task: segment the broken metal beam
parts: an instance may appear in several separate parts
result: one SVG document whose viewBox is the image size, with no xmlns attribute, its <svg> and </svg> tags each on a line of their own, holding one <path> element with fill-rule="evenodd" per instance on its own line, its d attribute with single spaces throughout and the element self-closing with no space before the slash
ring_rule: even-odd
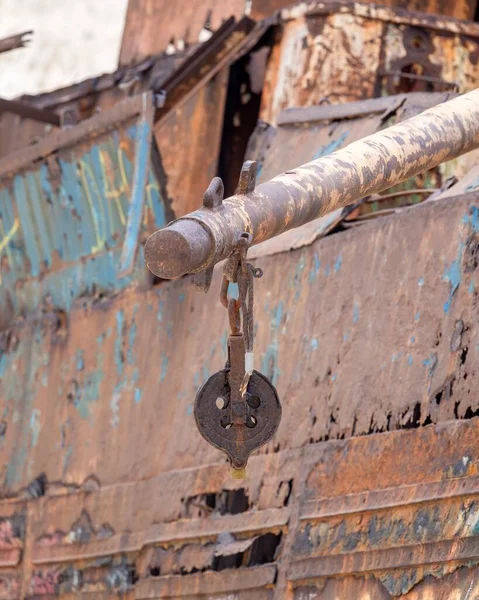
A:
<svg viewBox="0 0 479 600">
<path fill-rule="evenodd" d="M 371 194 L 380 192 L 409 178 L 479 147 L 479 89 L 473 91 L 427 110 L 401 123 L 375 133 L 329 155 L 296 168 L 254 188 L 254 184 L 244 187 L 241 192 L 223 201 L 221 179 L 214 179 L 208 191 L 204 207 L 175 221 L 167 227 L 152 234 L 145 245 L 145 257 L 148 268 L 160 278 L 171 279 L 208 269 L 234 252 L 238 237 L 245 231 L 252 234 L 252 244 L 257 244 L 293 228 L 300 226 L 339 208 L 349 205 Z"/>
<path fill-rule="evenodd" d="M 30 41 L 30 37 L 34 30 L 30 30 L 1 39 L 0 40 L 0 53 L 6 52 L 15 49 L 25 47 L 28 42 Z"/>
<path fill-rule="evenodd" d="M 25 103 L 6 99 L 0 98 L 0 114 L 6 112 L 16 114 L 24 118 L 26 118 L 60 127 L 61 123 L 61 118 L 57 113 L 43 109 L 39 109 Z"/>
</svg>

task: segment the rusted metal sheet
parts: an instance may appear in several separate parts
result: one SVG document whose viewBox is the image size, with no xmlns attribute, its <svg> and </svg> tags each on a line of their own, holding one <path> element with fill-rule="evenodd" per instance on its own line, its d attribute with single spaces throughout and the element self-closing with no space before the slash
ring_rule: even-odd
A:
<svg viewBox="0 0 479 600">
<path fill-rule="evenodd" d="M 163 165 L 167 176 L 167 194 L 171 201 L 172 208 L 177 216 L 181 216 L 199 207 L 204 192 L 212 178 L 216 175 L 223 123 L 224 111 L 227 90 L 228 72 L 225 68 L 205 86 L 203 87 L 180 108 L 172 110 L 163 122 L 155 126 L 155 136 L 162 158 Z"/>
<path fill-rule="evenodd" d="M 218 206 L 206 206 L 174 222 L 170 226 L 151 235 L 145 246 L 145 259 L 150 270 L 159 277 L 174 279 L 185 274 L 202 271 L 229 257 L 235 251 L 237 242 L 243 231 L 251 234 L 251 245 L 256 244 L 351 204 L 370 194 L 380 192 L 409 178 L 479 147 L 479 89 L 434 107 L 417 116 L 369 136 L 331 154 L 300 166 L 254 188 L 242 191 L 223 201 L 222 194 Z"/>
<path fill-rule="evenodd" d="M 287 402 L 279 436 L 251 460 L 246 480 L 232 480 L 228 465 L 194 433 L 191 403 L 199 382 L 224 362 L 224 342 L 218 338 L 226 326 L 224 313 L 212 311 L 209 301 L 194 292 L 185 279 L 143 291 L 128 288 L 119 297 L 85 311 L 81 304 L 72 308 L 66 334 L 60 338 L 45 327 L 49 317 L 15 328 L 2 358 L 2 418 L 5 423 L 1 452 L 5 467 L 3 492 L 26 497 L 1 502 L 3 522 L 28 511 L 25 532 L 7 546 L 24 550 L 26 595 L 133 594 L 137 597 L 194 597 L 201 591 L 213 598 L 284 598 L 286 586 L 295 594 L 352 594 L 351 570 L 362 593 L 426 600 L 428 593 L 468 593 L 479 554 L 477 522 L 479 421 L 475 382 L 477 363 L 475 271 L 468 259 L 476 233 L 479 198 L 471 194 L 460 199 L 427 203 L 388 220 L 316 242 L 314 246 L 261 260 L 266 274 L 257 287 L 258 324 L 257 352 Z M 5 565 L 1 579 L 11 596 L 20 585 L 20 573 Z M 162 452 L 151 452 L 152 436 L 161 441 Z M 44 471 L 44 485 L 27 485 Z M 386 432 L 349 439 L 352 434 Z"/>
<path fill-rule="evenodd" d="M 192 2 L 188 0 L 181 0 L 176 2 L 148 0 L 129 0 L 120 56 L 120 65 L 132 64 L 150 56 L 166 50 L 169 44 L 180 48 L 203 41 L 207 35 L 207 31 L 214 32 L 231 16 L 241 18 L 244 13 L 244 0 L 232 0 L 225 2 L 218 0 L 204 0 Z"/>
<path fill-rule="evenodd" d="M 476 5 L 476 0 L 459 0 L 452 3 L 445 0 L 382 0 L 381 5 L 396 8 L 404 9 L 408 11 L 420 11 L 424 13 L 435 13 L 439 15 L 463 19 L 473 20 L 475 15 Z M 251 16 L 256 19 L 265 18 L 282 9 L 290 7 L 292 3 L 290 0 L 253 0 L 251 7 Z M 365 5 L 371 0 L 366 0 Z M 375 1 L 370 3 L 377 4 Z"/>
<path fill-rule="evenodd" d="M 269 146 L 266 154 L 252 147 L 247 154 L 248 158 L 258 160 L 258 181 L 263 182 L 281 173 L 295 168 L 302 163 L 328 154 L 378 130 L 411 117 L 430 107 L 445 101 L 452 96 L 448 93 L 411 94 L 380 98 L 352 103 L 287 109 L 280 114 L 277 128 L 269 127 L 266 131 L 260 124 L 257 129 L 256 139 L 264 138 Z M 310 244 L 319 237 L 335 229 L 342 220 L 351 213 L 352 207 L 345 207 L 307 224 L 279 235 L 252 248 L 248 256 L 256 258 L 289 250 Z M 452 169 L 447 164 L 412 179 L 407 182 L 406 189 L 419 189 L 423 187 L 440 186 L 443 180 L 442 171 Z M 371 198 L 370 208 L 376 213 L 378 209 Z M 454 161 L 454 172 L 458 172 L 458 163 L 461 159 Z M 408 196 L 408 201 L 415 200 L 414 196 Z M 419 199 L 425 199 L 429 196 L 424 194 Z M 376 202 L 380 199 L 375 197 Z"/>
<path fill-rule="evenodd" d="M 282 109 L 297 106 L 301 107 L 324 103 L 344 103 L 389 94 L 418 91 L 467 91 L 479 86 L 477 67 L 479 28 L 477 24 L 368 4 L 314 3 L 302 3 L 282 12 L 283 30 L 281 41 L 273 49 L 268 68 L 262 102 L 261 119 L 274 125 Z"/>
<path fill-rule="evenodd" d="M 165 224 L 167 211 L 155 166 L 149 161 L 149 133 L 152 127 L 152 111 L 147 121 L 138 121 L 147 94 L 118 105 L 111 111 L 84 122 L 75 128 L 53 134 L 36 146 L 0 160 L 2 249 L 2 280 L 1 295 L 3 327 L 12 317 L 33 312 L 43 306 L 53 306 L 57 310 L 68 311 L 73 301 L 85 293 L 101 295 L 107 290 L 113 291 L 123 288 L 134 280 L 144 279 L 144 270 L 139 262 L 133 275 L 134 258 L 141 228 L 143 233 L 156 222 Z M 147 209 L 144 214 L 140 207 L 135 230 L 130 231 L 127 226 L 135 202 L 142 200 L 145 193 Z M 133 170 L 142 167 L 148 170 L 146 192 L 141 180 L 133 180 Z M 122 248 L 129 267 L 128 277 L 121 278 L 119 259 Z"/>
<path fill-rule="evenodd" d="M 474 329 L 476 290 L 474 253 L 477 224 L 477 197 L 472 193 L 461 198 L 425 203 L 389 218 L 321 240 L 297 251 L 262 258 L 257 264 L 265 271 L 255 290 L 258 327 L 255 344 L 257 367 L 271 379 L 284 403 L 283 421 L 275 437 L 260 453 L 303 446 L 309 442 L 416 426 L 475 415 L 479 407 L 473 390 L 477 356 Z M 211 309 L 217 305 L 215 298 L 196 295 L 187 278 L 158 286 L 147 292 L 129 288 L 116 298 L 95 305 L 86 313 L 81 299 L 73 305 L 64 328 L 47 328 L 40 322 L 28 323 L 4 336 L 0 394 L 5 407 L 2 453 L 7 472 L 4 489 L 13 493 L 44 471 L 49 480 L 78 486 L 93 473 L 103 486 L 214 461 L 220 456 L 195 433 L 192 409 L 195 392 L 209 375 L 225 365 L 227 311 Z M 153 435 L 162 442 L 162 452 L 152 454 L 150 439 Z M 149 424 L 138 439 L 136 423 Z M 220 290 L 218 275 L 212 289 Z M 109 452 L 101 451 L 107 439 Z"/>
<path fill-rule="evenodd" d="M 428 598 L 420 595 L 431 589 L 468 590 L 475 570 L 466 568 L 479 562 L 478 529 L 479 478 L 476 450 L 479 434 L 477 418 L 411 431 L 395 432 L 316 444 L 294 451 L 285 450 L 251 458 L 251 474 L 245 481 L 231 480 L 227 465 L 213 464 L 182 471 L 167 472 L 146 480 L 106 486 L 95 482 L 59 495 L 54 484 L 48 484 L 44 497 L 27 500 L 29 520 L 19 528 L 28 541 L 28 559 L 31 565 L 26 583 L 27 595 L 68 597 L 68 593 L 133 593 L 135 598 L 221 597 L 283 599 L 286 587 L 299 599 L 309 590 L 322 594 L 327 590 L 349 591 L 352 570 L 362 590 L 382 594 L 373 597 Z M 11 516 L 20 507 L 2 504 Z M 157 533 L 176 530 L 180 535 L 162 536 Z M 417 458 L 413 465 L 406 459 L 412 451 Z"/>
<path fill-rule="evenodd" d="M 37 109 L 47 111 L 61 116 L 65 124 L 72 125 L 94 116 L 97 112 L 109 110 L 117 103 L 133 95 L 154 87 L 155 83 L 163 80 L 184 60 L 185 52 L 178 52 L 173 55 L 158 55 L 144 60 L 131 67 L 122 67 L 113 73 L 101 75 L 55 91 L 34 96 L 27 95 L 20 98 L 21 102 Z M 2 134 L 0 138 L 0 158 L 49 136 L 52 132 L 52 127 L 29 119 L 23 119 L 18 116 L 4 113 L 0 118 L 0 126 Z"/>
</svg>

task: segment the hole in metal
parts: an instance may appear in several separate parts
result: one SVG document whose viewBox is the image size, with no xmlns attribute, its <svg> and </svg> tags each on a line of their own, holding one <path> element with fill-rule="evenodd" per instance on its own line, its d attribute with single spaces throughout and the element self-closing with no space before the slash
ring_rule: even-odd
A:
<svg viewBox="0 0 479 600">
<path fill-rule="evenodd" d="M 250 407 L 254 409 L 260 408 L 259 407 L 261 403 L 260 398 L 257 396 L 248 396 L 247 398 L 247 402 Z"/>
</svg>

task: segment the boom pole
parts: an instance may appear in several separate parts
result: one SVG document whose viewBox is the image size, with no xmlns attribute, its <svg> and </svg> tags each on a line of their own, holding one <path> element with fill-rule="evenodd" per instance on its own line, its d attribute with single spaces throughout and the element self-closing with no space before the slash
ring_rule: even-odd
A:
<svg viewBox="0 0 479 600">
<path fill-rule="evenodd" d="M 227 258 L 235 251 L 238 238 L 243 232 L 251 233 L 253 245 L 267 240 L 288 230 L 300 226 L 339 208 L 349 205 L 368 195 L 380 192 L 409 178 L 479 147 L 479 88 L 468 93 L 431 108 L 416 116 L 357 141 L 327 156 L 298 167 L 255 187 L 255 163 L 245 163 L 237 193 L 223 201 L 223 184 L 219 178 L 213 179 L 205 195 L 203 208 L 182 217 L 150 236 L 145 247 L 145 257 L 148 268 L 160 278 L 173 279 L 188 273 L 200 272 Z"/>
</svg>

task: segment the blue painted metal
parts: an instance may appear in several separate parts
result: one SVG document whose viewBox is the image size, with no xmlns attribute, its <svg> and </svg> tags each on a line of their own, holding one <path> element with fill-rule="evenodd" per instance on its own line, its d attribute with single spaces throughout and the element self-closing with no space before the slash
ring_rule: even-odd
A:
<svg viewBox="0 0 479 600">
<path fill-rule="evenodd" d="M 153 106 L 151 93 L 142 93 L 142 108 L 141 119 L 136 128 L 136 142 L 135 163 L 132 188 L 132 196 L 128 216 L 126 232 L 121 259 L 120 271 L 117 275 L 121 278 L 130 275 L 134 269 L 137 254 L 141 224 L 141 219 L 143 214 L 145 194 L 145 187 L 147 181 L 151 142 L 153 118 Z"/>
<path fill-rule="evenodd" d="M 61 137 L 57 149 L 48 155 L 41 155 L 17 171 L 0 178 L 0 308 L 5 319 L 34 311 L 45 302 L 67 312 L 78 297 L 86 295 L 111 293 L 145 277 L 143 257 L 138 255 L 138 239 L 141 232 L 165 225 L 165 205 L 160 186 L 150 161 L 151 123 L 138 109 L 135 114 L 118 119 L 105 131 L 105 116 L 82 137 L 76 139 L 70 147 L 62 148 Z M 71 136 L 71 129 L 56 135 Z M 124 277 L 118 278 L 120 268 Z"/>
</svg>

